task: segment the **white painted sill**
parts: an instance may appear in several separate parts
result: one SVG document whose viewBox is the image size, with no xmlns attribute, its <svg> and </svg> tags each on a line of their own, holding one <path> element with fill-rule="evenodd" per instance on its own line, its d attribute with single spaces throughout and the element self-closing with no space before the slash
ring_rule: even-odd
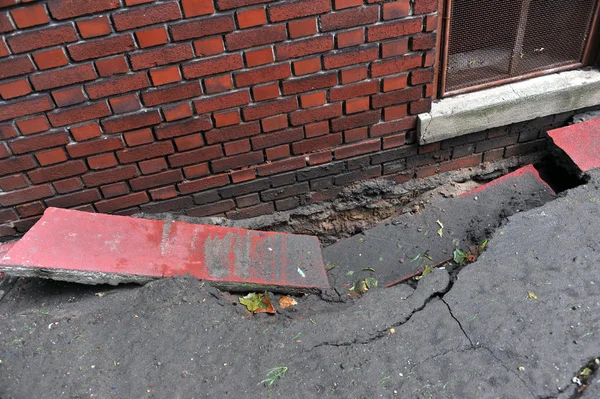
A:
<svg viewBox="0 0 600 399">
<path fill-rule="evenodd" d="M 418 115 L 418 131 L 419 144 L 427 144 L 493 128 L 546 116 L 599 105 L 600 101 L 600 71 L 592 69 L 568 71 L 544 76 L 445 99 L 433 103 L 431 112 Z"/>
</svg>

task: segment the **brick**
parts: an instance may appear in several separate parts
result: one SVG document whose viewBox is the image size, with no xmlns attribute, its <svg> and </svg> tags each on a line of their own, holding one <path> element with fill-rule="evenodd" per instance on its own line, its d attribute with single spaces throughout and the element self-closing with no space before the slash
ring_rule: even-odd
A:
<svg viewBox="0 0 600 399">
<path fill-rule="evenodd" d="M 384 150 L 392 148 L 399 147 L 405 145 L 406 141 L 406 137 L 404 133 L 400 134 L 398 134 L 390 136 L 384 137 L 382 138 L 383 142 L 383 146 L 382 147 Z"/>
<path fill-rule="evenodd" d="M 423 14 L 437 11 L 437 8 L 438 4 L 437 0 L 415 0 L 414 3 L 413 10 L 414 14 Z"/>
<path fill-rule="evenodd" d="M 413 145 L 411 146 L 407 146 L 400 148 L 393 149 L 379 152 L 379 153 L 371 157 L 371 161 L 373 164 L 377 164 L 390 161 L 406 158 L 406 157 L 417 154 L 418 145 Z"/>
<path fill-rule="evenodd" d="M 410 85 L 417 85 L 425 83 L 429 83 L 433 82 L 434 74 L 433 68 L 426 69 L 414 70 L 410 72 Z"/>
<path fill-rule="evenodd" d="M 214 215 L 222 213 L 235 208 L 235 203 L 231 200 L 222 200 L 214 203 L 193 208 L 186 211 L 186 215 L 196 217 L 200 217 Z"/>
<path fill-rule="evenodd" d="M 84 162 L 80 160 L 76 160 L 42 168 L 38 168 L 32 171 L 28 172 L 28 176 L 33 183 L 36 184 L 58 180 L 77 175 L 79 175 L 87 171 L 87 167 Z"/>
<path fill-rule="evenodd" d="M 44 6 L 40 4 L 30 5 L 26 7 L 19 8 L 11 10 L 10 13 L 14 21 L 18 28 L 26 28 L 34 26 L 41 25 L 48 23 L 49 19 Z"/>
<path fill-rule="evenodd" d="M 331 11 L 331 0 L 296 0 L 298 1 L 287 2 L 282 4 L 271 6 L 269 10 L 269 15 L 272 22 L 276 22 L 299 18 L 307 16 L 325 13 Z"/>
<path fill-rule="evenodd" d="M 400 21 L 385 23 L 367 28 L 367 40 L 370 42 L 377 42 L 386 39 L 409 35 L 421 32 L 422 28 L 422 18 L 405 19 Z"/>
<path fill-rule="evenodd" d="M 159 142 L 151 144 L 139 146 L 138 147 L 125 149 L 117 152 L 117 156 L 120 163 L 131 163 L 167 155 L 171 154 L 175 152 L 172 144 L 169 140 L 164 142 Z"/>
<path fill-rule="evenodd" d="M 45 184 L 47 185 L 34 186 L 6 193 L 0 194 L 0 205 L 6 207 L 29 202 L 52 196 L 54 194 L 52 188 L 49 184 Z"/>
<path fill-rule="evenodd" d="M 135 166 L 131 165 L 121 166 L 111 169 L 86 173 L 82 178 L 86 186 L 93 187 L 130 179 L 138 176 L 138 172 Z"/>
<path fill-rule="evenodd" d="M 323 31 L 331 31 L 354 27 L 361 25 L 372 24 L 377 22 L 379 14 L 379 6 L 369 6 L 367 7 L 355 8 L 328 14 L 321 16 L 321 27 Z"/>
<path fill-rule="evenodd" d="M 207 163 L 202 163 L 200 164 L 194 165 L 186 167 L 183 168 L 184 174 L 187 179 L 193 179 L 199 177 L 210 175 L 211 173 Z"/>
<path fill-rule="evenodd" d="M 178 184 L 179 191 L 183 194 L 187 194 L 206 190 L 217 187 L 221 187 L 226 185 L 230 183 L 228 174 L 217 174 L 208 177 Z"/>
<path fill-rule="evenodd" d="M 35 153 L 36 158 L 41 166 L 46 166 L 66 161 L 67 159 L 65 152 L 62 148 L 56 148 L 51 150 Z"/>
<path fill-rule="evenodd" d="M 236 8 L 271 2 L 273 0 L 216 0 L 219 10 L 226 10 Z"/>
<path fill-rule="evenodd" d="M 384 121 L 389 121 L 398 119 L 403 118 L 407 116 L 407 104 L 402 104 L 404 105 L 400 105 L 388 107 L 384 109 Z"/>
<path fill-rule="evenodd" d="M 342 104 L 331 104 L 331 105 L 322 107 L 299 111 L 290 114 L 290 121 L 293 126 L 303 125 L 309 123 L 322 120 L 334 118 L 342 114 Z"/>
<path fill-rule="evenodd" d="M 342 186 L 358 181 L 377 177 L 381 176 L 381 166 L 377 165 L 365 169 L 361 169 L 348 173 L 339 175 L 334 178 L 335 185 Z"/>
<path fill-rule="evenodd" d="M 422 95 L 422 91 L 420 87 L 413 87 L 411 88 L 394 91 L 387 93 L 378 94 L 372 96 L 372 104 L 373 108 L 378 108 L 387 106 L 392 105 L 405 103 L 410 101 L 414 101 L 420 99 Z"/>
<path fill-rule="evenodd" d="M 93 99 L 115 95 L 141 89 L 150 86 L 150 82 L 146 73 L 133 73 L 131 74 L 116 76 L 101 80 L 85 85 L 86 90 L 90 98 Z"/>
<path fill-rule="evenodd" d="M 294 61 L 293 64 L 294 74 L 298 76 L 304 75 L 316 72 L 321 70 L 321 57 L 313 57 L 304 60 Z"/>
<path fill-rule="evenodd" d="M 381 148 L 381 142 L 378 138 L 374 140 L 371 140 L 360 143 L 348 145 L 336 148 L 334 154 L 336 159 L 343 159 L 355 156 L 379 151 Z"/>
<path fill-rule="evenodd" d="M 165 158 L 156 158 L 139 162 L 138 165 L 143 175 L 144 174 L 151 174 L 159 172 L 168 169 L 168 166 L 166 162 Z"/>
<path fill-rule="evenodd" d="M 147 204 L 141 206 L 142 211 L 148 213 L 155 213 L 162 212 L 177 211 L 183 209 L 189 209 L 193 204 L 191 197 L 187 196 L 188 197 L 181 197 L 170 199 L 164 201 Z"/>
<path fill-rule="evenodd" d="M 305 125 L 304 127 L 307 139 L 308 138 L 319 136 L 330 133 L 329 125 L 329 121 L 322 121 L 324 122 L 319 122 Z"/>
<path fill-rule="evenodd" d="M 324 56 L 323 61 L 325 69 L 332 69 L 372 61 L 379 58 L 379 51 L 377 46 L 369 45 L 355 48 L 340 50 L 334 54 L 326 55 Z"/>
<path fill-rule="evenodd" d="M 341 70 L 341 83 L 344 84 L 352 83 L 366 79 L 368 76 L 368 72 L 367 67 L 363 66 L 359 66 L 361 67 L 357 67 Z"/>
<path fill-rule="evenodd" d="M 205 90 L 206 94 L 214 94 L 224 92 L 229 90 L 233 88 L 233 83 L 232 79 L 230 75 L 223 75 L 219 76 L 204 79 Z"/>
<path fill-rule="evenodd" d="M 263 119 L 261 122 L 263 132 L 268 132 L 282 129 L 288 127 L 288 120 L 287 115 L 283 114 L 283 115 L 274 116 L 269 118 Z"/>
<path fill-rule="evenodd" d="M 102 101 L 98 102 L 85 104 L 63 109 L 60 109 L 47 114 L 51 124 L 55 127 L 63 126 L 107 116 L 111 114 L 110 110 L 106 101 Z"/>
<path fill-rule="evenodd" d="M 227 217 L 231 219 L 242 219 L 256 217 L 261 215 L 270 214 L 274 212 L 274 208 L 272 203 L 265 203 L 254 206 L 245 208 L 239 210 L 227 212 Z"/>
<path fill-rule="evenodd" d="M 407 130 L 416 129 L 416 117 L 408 117 L 390 122 L 385 122 L 374 125 L 371 127 L 370 132 L 371 137 L 377 137 Z"/>
<path fill-rule="evenodd" d="M 184 82 L 168 86 L 169 87 L 162 87 L 148 90 L 142 93 L 142 100 L 145 106 L 153 106 L 177 101 L 202 95 L 202 90 L 199 81 L 193 81 L 191 82 Z"/>
<path fill-rule="evenodd" d="M 53 132 L 41 134 L 37 134 L 32 136 L 20 138 L 9 142 L 9 146 L 14 154 L 21 154 L 58 146 L 68 143 L 69 139 L 67 135 L 64 131 L 59 131 L 57 132 Z"/>
<path fill-rule="evenodd" d="M 410 13 L 410 5 L 409 0 L 403 0 L 397 1 L 391 3 L 387 3 L 383 5 L 383 11 L 382 15 L 384 20 L 388 20 L 400 18 L 408 16 Z"/>
<path fill-rule="evenodd" d="M 82 126 L 72 127 L 70 129 L 71 134 L 75 140 L 80 141 L 87 140 L 92 138 L 99 137 L 102 133 L 100 127 L 94 123 L 83 125 Z"/>
<path fill-rule="evenodd" d="M 96 79 L 96 74 L 91 63 L 88 64 L 83 64 L 50 71 L 42 72 L 31 75 L 30 77 L 32 84 L 36 90 L 40 91 L 68 85 L 85 81 Z"/>
<path fill-rule="evenodd" d="M 166 186 L 168 187 L 156 188 L 158 189 L 149 190 L 150 195 L 152 199 L 152 200 L 156 201 L 157 200 L 164 200 L 173 198 L 177 196 L 177 192 L 174 186 Z"/>
<path fill-rule="evenodd" d="M 249 152 L 244 154 L 223 158 L 211 161 L 211 164 L 213 172 L 223 172 L 223 171 L 235 169 L 261 163 L 265 160 L 262 152 Z"/>
<path fill-rule="evenodd" d="M 156 187 L 162 186 L 173 183 L 176 183 L 184 180 L 183 176 L 180 170 L 169 170 L 167 171 L 147 176 L 140 177 L 130 180 L 129 183 L 133 190 L 138 191 Z"/>
<path fill-rule="evenodd" d="M 171 167 L 177 167 L 200 163 L 206 161 L 222 157 L 223 153 L 220 145 L 215 145 L 201 148 L 190 151 L 177 153 L 172 155 L 168 157 L 169 163 Z"/>
<path fill-rule="evenodd" d="M 94 156 L 87 158 L 87 161 L 90 168 L 96 170 L 101 169 L 105 169 L 116 166 L 118 164 L 116 159 L 113 153 L 105 154 Z"/>
<path fill-rule="evenodd" d="M 408 47 L 408 38 L 401 38 L 399 39 L 385 42 L 381 43 L 382 58 L 387 58 L 395 56 L 400 56 L 404 55 L 409 52 Z"/>
<path fill-rule="evenodd" d="M 49 10 L 53 17 L 59 20 L 72 18 L 88 14 L 93 14 L 99 12 L 118 8 L 120 6 L 118 0 L 56 0 L 48 3 Z"/>
<path fill-rule="evenodd" d="M 3 79 L 15 76 L 26 74 L 34 71 L 35 68 L 31 59 L 27 56 L 19 56 L 8 59 L 0 60 L 0 79 Z"/>
<path fill-rule="evenodd" d="M 299 58 L 308 55 L 325 52 L 333 49 L 333 35 L 325 35 L 323 36 L 317 36 L 312 38 L 294 41 L 276 45 L 275 47 L 278 60 L 285 60 L 293 58 Z"/>
<path fill-rule="evenodd" d="M 545 149 L 547 145 L 547 141 L 545 138 L 543 139 L 529 142 L 525 143 L 521 143 L 514 145 L 506 147 L 506 150 L 504 154 L 505 158 L 536 152 L 541 151 Z M 472 164 L 468 166 L 473 166 Z"/>
<path fill-rule="evenodd" d="M 444 173 L 448 171 L 453 170 L 464 168 L 471 167 L 479 165 L 482 161 L 482 154 L 475 154 L 470 156 L 453 160 L 448 162 L 444 162 L 439 165 L 439 172 Z"/>
<path fill-rule="evenodd" d="M 16 129 L 10 124 L 6 124 L 4 125 L 0 125 L 0 139 L 4 140 L 7 139 L 15 137 L 18 135 Z"/>
<path fill-rule="evenodd" d="M 164 44 L 168 42 L 168 36 L 165 27 L 157 27 L 135 32 L 136 37 L 139 45 L 142 48 L 152 47 L 157 45 Z"/>
<path fill-rule="evenodd" d="M 0 188 L 4 191 L 10 191 L 28 186 L 29 183 L 23 174 L 18 174 L 16 175 L 0 178 Z"/>
<path fill-rule="evenodd" d="M 176 1 L 171 1 L 143 7 L 130 9 L 112 14 L 112 17 L 116 30 L 120 31 L 132 29 L 154 24 L 180 19 L 182 16 L 178 5 Z"/>
<path fill-rule="evenodd" d="M 129 112 L 138 110 L 142 107 L 136 93 L 123 96 L 111 98 L 110 97 L 109 101 L 112 111 L 116 114 Z"/>
<path fill-rule="evenodd" d="M 73 144 L 66 146 L 67 151 L 72 158 L 84 157 L 99 153 L 111 151 L 123 148 L 123 143 L 121 137 L 111 137 L 97 140 L 88 141 L 80 143 Z"/>
<path fill-rule="evenodd" d="M 250 98 L 248 90 L 240 90 L 240 91 L 229 93 L 200 100 L 194 101 L 194 106 L 197 113 L 201 114 L 218 110 L 240 106 L 245 105 L 250 103 Z"/>
<path fill-rule="evenodd" d="M 11 155 L 11 152 L 10 152 L 6 143 L 2 142 L 0 145 L 0 159 L 7 158 Z"/>
<path fill-rule="evenodd" d="M 192 116 L 193 112 L 190 103 L 182 103 L 177 105 L 166 107 L 165 106 L 162 110 L 166 121 L 173 121 L 185 118 Z"/>
<path fill-rule="evenodd" d="M 343 48 L 347 47 L 356 46 L 364 43 L 365 39 L 364 38 L 364 28 L 359 28 L 361 29 L 357 29 L 344 32 L 341 32 L 336 35 L 336 44 L 337 48 Z"/>
<path fill-rule="evenodd" d="M 230 175 L 233 183 L 238 183 L 247 181 L 251 180 L 255 178 L 255 171 L 252 167 L 247 169 L 239 170 L 230 172 Z"/>
<path fill-rule="evenodd" d="M 212 127 L 211 119 L 207 116 L 201 116 L 195 118 L 167 124 L 155 128 L 155 132 L 157 139 L 162 140 L 170 138 L 182 136 L 193 133 L 208 130 Z"/>
<path fill-rule="evenodd" d="M 104 197 L 107 198 L 112 198 L 118 196 L 124 195 L 130 192 L 128 187 L 125 182 L 121 182 L 103 186 L 100 188 Z"/>
<path fill-rule="evenodd" d="M 261 101 L 269 99 L 277 98 L 280 94 L 279 90 L 279 86 L 276 82 L 271 84 L 268 84 L 260 86 L 256 86 L 252 88 L 253 97 L 255 101 Z"/>
<path fill-rule="evenodd" d="M 143 110 L 141 113 L 123 116 L 118 116 L 102 120 L 102 125 L 106 133 L 117 133 L 142 127 L 153 125 L 161 122 L 161 118 L 159 112 L 156 110 Z"/>
<path fill-rule="evenodd" d="M 211 38 L 194 41 L 194 49 L 198 57 L 207 56 L 220 54 L 224 52 L 224 48 L 223 39 L 220 37 L 214 37 L 216 38 Z"/>
<path fill-rule="evenodd" d="M 383 92 L 388 92 L 402 89 L 406 88 L 408 81 L 408 75 L 406 74 L 404 75 L 396 76 L 383 79 Z"/>
<path fill-rule="evenodd" d="M 369 105 L 370 101 L 368 97 L 358 98 L 349 100 L 345 102 L 345 114 L 351 114 L 361 112 L 369 109 Z"/>
<path fill-rule="evenodd" d="M 0 84 L 0 96 L 4 99 L 10 99 L 22 96 L 29 94 L 32 90 L 27 79 L 19 79 L 14 81 L 13 81 L 2 84 Z"/>
<path fill-rule="evenodd" d="M 423 64 L 424 67 L 430 67 L 434 65 L 436 61 L 436 52 L 434 51 L 429 51 L 425 53 Z"/>
<path fill-rule="evenodd" d="M 288 186 L 267 190 L 266 190 L 261 193 L 261 197 L 263 201 L 270 201 L 307 193 L 310 190 L 308 182 L 304 182 Z"/>
<path fill-rule="evenodd" d="M 99 16 L 88 19 L 82 20 L 77 21 L 77 27 L 82 37 L 87 39 L 88 38 L 103 36 L 110 34 L 112 31 L 110 23 L 106 16 Z"/>
<path fill-rule="evenodd" d="M 182 68 L 183 75 L 188 79 L 200 77 L 236 70 L 243 68 L 243 62 L 240 54 L 228 54 L 221 56 L 212 58 L 205 60 L 196 61 L 183 65 Z"/>
<path fill-rule="evenodd" d="M 304 139 L 302 128 L 294 128 L 280 131 L 275 133 L 267 134 L 263 134 L 256 136 L 252 138 L 252 145 L 253 149 L 257 150 L 267 148 L 267 147 L 290 143 Z"/>
<path fill-rule="evenodd" d="M 366 112 L 350 116 L 339 118 L 332 121 L 332 131 L 336 132 L 338 131 L 349 130 L 358 127 L 371 125 L 377 123 L 380 119 L 380 111 L 369 111 Z"/>
<path fill-rule="evenodd" d="M 40 201 L 36 201 L 31 203 L 15 206 L 21 218 L 34 216 L 42 214 L 44 212 L 45 208 L 44 204 Z"/>
<path fill-rule="evenodd" d="M 9 103 L 0 106 L 0 121 L 10 120 L 29 115 L 35 114 L 41 112 L 48 111 L 54 108 L 48 94 L 43 94 L 35 97 L 21 100 L 14 100 Z"/>
<path fill-rule="evenodd" d="M 285 95 L 296 94 L 313 90 L 327 88 L 335 86 L 337 83 L 337 73 L 327 73 L 308 77 L 289 80 L 282 82 L 283 92 Z"/>
<path fill-rule="evenodd" d="M 98 60 L 95 62 L 99 75 L 103 77 L 123 73 L 129 72 L 129 67 L 126 60 L 124 56 L 117 56 L 115 57 Z"/>
<path fill-rule="evenodd" d="M 305 157 L 300 157 L 290 158 L 272 162 L 264 165 L 257 167 L 257 172 L 259 176 L 268 176 L 292 170 L 300 169 L 306 166 Z"/>
<path fill-rule="evenodd" d="M 174 140 L 178 151 L 185 151 L 196 148 L 204 146 L 204 140 L 202 134 L 194 134 L 181 137 Z"/>
<path fill-rule="evenodd" d="M 213 0 L 182 0 L 181 4 L 186 18 L 197 16 L 212 14 L 214 10 Z"/>
<path fill-rule="evenodd" d="M 231 32 L 234 30 L 234 23 L 233 16 L 227 15 L 229 16 L 222 16 L 214 17 L 198 20 L 182 22 L 182 23 L 170 25 L 171 36 L 174 41 L 178 41 L 191 39 Z"/>
<path fill-rule="evenodd" d="M 250 151 L 251 149 L 250 145 L 249 140 L 240 140 L 238 141 L 224 143 L 224 148 L 226 156 L 230 156 L 245 153 Z"/>
<path fill-rule="evenodd" d="M 137 193 L 134 193 L 119 197 L 111 199 L 99 201 L 94 204 L 98 212 L 106 213 L 113 212 L 117 210 L 123 209 L 147 203 L 149 199 L 146 192 L 141 192 Z"/>
<path fill-rule="evenodd" d="M 431 109 L 432 102 L 431 98 L 426 98 L 428 99 L 423 99 L 416 101 L 411 102 L 410 105 L 410 113 L 414 115 L 417 115 L 422 113 L 429 112 Z"/>
<path fill-rule="evenodd" d="M 296 98 L 287 98 L 266 102 L 256 105 L 243 108 L 243 116 L 246 121 L 250 121 L 260 119 L 274 115 L 286 113 L 294 110 L 298 107 Z"/>
<path fill-rule="evenodd" d="M 349 130 L 344 132 L 344 141 L 345 143 L 349 143 L 363 140 L 367 138 L 368 136 L 368 128 L 364 127 L 360 128 L 358 128 Z"/>
<path fill-rule="evenodd" d="M 516 144 L 518 139 L 518 135 L 514 134 L 504 136 L 479 142 L 476 144 L 476 148 L 475 152 L 477 153 L 511 145 Z"/>
<path fill-rule="evenodd" d="M 267 48 L 245 52 L 244 57 L 246 61 L 246 66 L 251 67 L 268 64 L 274 62 L 274 57 L 272 47 Z"/>
<path fill-rule="evenodd" d="M 171 45 L 163 46 L 153 49 L 130 54 L 130 59 L 133 70 L 138 70 L 180 62 L 194 58 L 192 47 L 190 43 L 182 43 Z"/>
<path fill-rule="evenodd" d="M 220 143 L 226 141 L 239 139 L 256 135 L 260 133 L 259 123 L 254 122 L 235 126 L 222 128 L 209 131 L 205 133 L 206 140 L 208 144 Z"/>
<path fill-rule="evenodd" d="M 263 25 L 267 23 L 266 12 L 264 8 L 257 8 L 255 9 L 240 11 L 237 14 L 238 27 L 241 29 Z"/>
<path fill-rule="evenodd" d="M 135 49 L 135 45 L 131 34 L 121 34 L 93 40 L 89 40 L 84 42 L 70 45 L 67 47 L 70 55 L 76 61 L 81 61 L 90 59 L 99 58 L 130 51 Z"/>
<path fill-rule="evenodd" d="M 339 133 L 335 133 L 324 136 L 322 136 L 315 138 L 309 139 L 298 142 L 292 144 L 293 154 L 301 154 L 315 151 L 320 150 L 331 147 L 334 147 L 342 143 L 342 135 Z"/>
<path fill-rule="evenodd" d="M 154 85 L 157 86 L 164 85 L 170 83 L 177 82 L 181 80 L 181 76 L 180 72 L 179 67 L 175 65 L 176 66 L 169 66 L 164 68 L 151 70 L 150 72 L 150 76 Z"/>
<path fill-rule="evenodd" d="M 64 89 L 52 91 L 52 96 L 57 106 L 64 107 L 81 103 L 87 100 L 85 95 L 81 86 Z"/>
<path fill-rule="evenodd" d="M 92 203 L 101 199 L 100 194 L 97 189 L 89 189 L 82 191 L 61 196 L 56 196 L 52 198 L 45 200 L 46 204 L 50 207 L 69 208 L 83 204 Z"/>
<path fill-rule="evenodd" d="M 230 33 L 226 35 L 226 41 L 229 50 L 239 50 L 277 42 L 286 40 L 287 36 L 287 33 L 285 24 L 280 24 L 278 25 L 274 25 L 251 29 Z"/>
<path fill-rule="evenodd" d="M 65 24 L 63 25 L 56 25 L 36 30 L 23 32 L 17 35 L 9 37 L 7 39 L 8 44 L 14 53 L 22 53 L 34 50 L 77 41 L 77 36 L 74 27 L 70 24 Z"/>
<path fill-rule="evenodd" d="M 15 28 L 7 12 L 2 12 L 4 13 L 0 13 L 0 33 L 7 33 L 13 31 Z M 0 6 L 2 6 L 1 3 Z"/>
<path fill-rule="evenodd" d="M 317 92 L 301 95 L 300 97 L 300 101 L 302 108 L 309 108 L 323 105 L 327 102 L 326 95 L 326 91 Z"/>
<path fill-rule="evenodd" d="M 288 29 L 290 38 L 293 39 L 301 37 L 311 36 L 317 33 L 317 22 L 315 18 L 302 19 L 304 20 L 290 21 L 288 24 Z"/>
<path fill-rule="evenodd" d="M 238 196 L 259 191 L 269 188 L 270 184 L 268 179 L 257 179 L 251 181 L 223 188 L 219 190 L 220 194 L 222 198 L 229 198 Z M 253 175 L 253 173 L 250 174 Z"/>
<path fill-rule="evenodd" d="M 334 0 L 334 9 L 338 10 L 346 8 L 354 7 L 359 6 L 363 4 L 363 0 Z"/>
<path fill-rule="evenodd" d="M 215 122 L 215 127 L 222 127 L 234 125 L 241 123 L 239 111 L 228 111 L 224 112 L 213 113 L 213 117 Z"/>
<path fill-rule="evenodd" d="M 268 161 L 271 161 L 289 157 L 290 153 L 290 149 L 288 145 L 284 145 L 276 147 L 270 148 L 269 148 L 265 151 L 266 155 Z"/>
<path fill-rule="evenodd" d="M 236 202 L 237 206 L 242 208 L 245 207 L 251 206 L 260 203 L 260 198 L 258 194 L 254 193 L 255 194 L 244 195 L 246 196 L 241 196 L 236 198 Z"/>
<path fill-rule="evenodd" d="M 330 90 L 330 101 L 334 102 L 363 96 L 378 93 L 379 91 L 379 83 L 376 79 L 371 81 L 363 82 L 351 85 L 348 85 L 337 88 L 337 87 Z"/>
<path fill-rule="evenodd" d="M 373 78 L 397 73 L 407 71 L 407 70 L 420 67 L 422 60 L 420 55 L 414 54 L 412 55 L 373 62 L 371 65 L 371 74 Z"/>
</svg>

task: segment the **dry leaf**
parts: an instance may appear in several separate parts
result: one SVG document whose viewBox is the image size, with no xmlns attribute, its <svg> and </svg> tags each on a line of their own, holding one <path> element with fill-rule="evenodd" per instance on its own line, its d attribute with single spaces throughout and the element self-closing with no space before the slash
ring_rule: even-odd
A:
<svg viewBox="0 0 600 399">
<path fill-rule="evenodd" d="M 528 291 L 528 296 L 530 299 L 537 300 L 538 298 L 536 294 L 531 291 Z"/>
<path fill-rule="evenodd" d="M 283 309 L 285 309 L 289 307 L 294 306 L 297 304 L 297 301 L 293 298 L 289 296 L 282 296 L 279 300 L 278 302 L 279 306 Z"/>
</svg>

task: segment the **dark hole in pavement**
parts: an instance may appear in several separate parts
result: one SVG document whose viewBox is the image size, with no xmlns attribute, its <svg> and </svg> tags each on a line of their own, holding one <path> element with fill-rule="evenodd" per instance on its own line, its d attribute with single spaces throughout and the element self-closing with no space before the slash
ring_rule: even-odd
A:
<svg viewBox="0 0 600 399">
<path fill-rule="evenodd" d="M 550 186 L 557 194 L 566 190 L 574 188 L 585 183 L 587 178 L 581 176 L 574 168 L 569 167 L 561 162 L 557 162 L 557 158 L 554 156 L 547 155 L 538 163 L 534 165 L 543 180 L 547 182 Z"/>
</svg>

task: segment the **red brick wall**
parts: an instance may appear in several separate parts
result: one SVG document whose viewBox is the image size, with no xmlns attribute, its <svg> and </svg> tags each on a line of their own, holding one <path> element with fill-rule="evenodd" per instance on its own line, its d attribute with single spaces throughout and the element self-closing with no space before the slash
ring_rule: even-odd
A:
<svg viewBox="0 0 600 399">
<path fill-rule="evenodd" d="M 191 216 L 222 214 L 235 218 L 248 217 L 290 208 L 333 195 L 331 189 L 357 180 L 401 173 L 399 180 L 425 175 L 419 168 L 435 163 L 436 172 L 482 161 L 484 152 L 462 152 L 457 160 L 440 144 L 420 148 L 412 144 L 417 114 L 430 109 L 432 88 L 437 0 L 311 0 L 289 1 L 249 0 L 66 0 L 36 1 L 0 0 L 0 97 L 0 238 L 28 230 L 47 206 L 78 208 L 91 211 L 123 214 L 183 210 Z"/>
</svg>

